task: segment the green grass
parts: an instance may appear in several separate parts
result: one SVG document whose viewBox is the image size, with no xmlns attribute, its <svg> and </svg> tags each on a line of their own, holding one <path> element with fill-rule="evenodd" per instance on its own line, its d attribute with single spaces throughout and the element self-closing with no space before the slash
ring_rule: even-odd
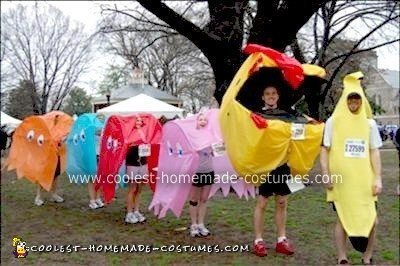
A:
<svg viewBox="0 0 400 266">
<path fill-rule="evenodd" d="M 17 181 L 14 173 L 2 171 L 1 179 L 1 262 L 5 265 L 18 263 L 12 254 L 12 237 L 18 235 L 26 241 L 28 246 L 44 244 L 65 245 L 115 244 L 115 245 L 138 244 L 161 246 L 166 245 L 252 245 L 253 239 L 252 217 L 256 200 L 239 199 L 232 194 L 225 198 L 217 194 L 210 202 L 207 216 L 208 226 L 213 234 L 207 238 L 192 239 L 188 235 L 188 231 L 178 231 L 174 229 L 189 226 L 189 217 L 187 205 L 180 220 L 169 213 L 166 218 L 159 220 L 146 210 L 151 198 L 150 189 L 145 189 L 142 201 L 142 208 L 148 219 L 147 223 L 139 225 L 125 225 L 123 221 L 125 212 L 125 190 L 121 189 L 117 190 L 117 199 L 109 206 L 100 210 L 90 211 L 87 206 L 88 197 L 86 187 L 70 184 L 65 176 L 60 178 L 60 192 L 67 201 L 61 204 L 47 202 L 41 207 L 33 206 L 35 186 L 24 179 Z M 336 217 L 330 206 L 325 201 L 325 192 L 320 185 L 313 185 L 289 197 L 287 228 L 288 236 L 296 245 L 296 255 L 289 257 L 277 255 L 273 249 L 275 238 L 275 226 L 273 221 L 274 201 L 269 202 L 265 216 L 265 239 L 269 248 L 269 255 L 264 258 L 258 258 L 249 252 L 235 253 L 166 253 L 162 252 L 140 253 L 95 253 L 82 251 L 77 253 L 29 253 L 23 264 L 46 265 L 74 265 L 78 264 L 115 265 L 249 265 L 333 265 L 336 258 L 332 232 Z M 382 151 L 384 191 L 380 197 L 378 211 L 379 221 L 374 259 L 380 265 L 399 265 L 399 198 L 396 193 L 396 187 L 399 179 L 397 155 L 394 151 Z M 359 263 L 361 257 L 359 253 L 351 249 L 349 244 L 349 257 L 353 263 Z M 318 164 L 312 172 L 317 173 L 319 168 Z"/>
</svg>

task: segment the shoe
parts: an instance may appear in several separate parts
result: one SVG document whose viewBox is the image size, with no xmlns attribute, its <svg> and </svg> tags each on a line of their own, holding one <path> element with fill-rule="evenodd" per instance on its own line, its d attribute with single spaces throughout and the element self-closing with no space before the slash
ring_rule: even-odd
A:
<svg viewBox="0 0 400 266">
<path fill-rule="evenodd" d="M 139 222 L 141 223 L 145 221 L 146 219 L 146 218 L 143 214 L 138 211 L 135 211 L 134 214 Z"/>
<path fill-rule="evenodd" d="M 61 203 L 64 202 L 64 199 L 60 196 L 57 194 L 53 194 L 51 198 L 52 201 L 57 203 Z"/>
<path fill-rule="evenodd" d="M 364 265 L 373 265 L 374 264 L 373 259 L 374 258 L 370 258 L 369 262 L 366 262 L 362 257 L 361 262 L 361 264 Z"/>
<path fill-rule="evenodd" d="M 197 225 L 191 225 L 190 230 L 190 235 L 191 237 L 195 237 L 200 235 Z"/>
<path fill-rule="evenodd" d="M 285 241 L 278 242 L 276 245 L 276 249 L 275 249 L 277 253 L 285 254 L 286 255 L 290 255 L 294 254 L 294 247 L 290 244 L 288 240 L 283 240 Z"/>
<path fill-rule="evenodd" d="M 100 198 L 99 198 L 95 200 L 96 205 L 97 203 L 98 208 L 100 208 L 104 207 L 104 204 Z"/>
<path fill-rule="evenodd" d="M 339 261 L 338 264 L 339 265 L 350 265 L 347 259 L 343 259 Z"/>
<path fill-rule="evenodd" d="M 91 200 L 90 200 L 89 204 L 89 208 L 93 210 L 99 208 L 99 207 L 96 202 L 97 201 Z"/>
<path fill-rule="evenodd" d="M 34 204 L 37 206 L 41 206 L 45 203 L 44 202 L 41 198 L 37 196 L 36 198 L 35 196 Z"/>
<path fill-rule="evenodd" d="M 130 223 L 135 224 L 139 222 L 137 218 L 134 214 L 135 213 L 127 213 L 125 220 L 126 223 Z"/>
<path fill-rule="evenodd" d="M 209 235 L 210 233 L 210 231 L 203 225 L 205 224 L 199 224 L 197 228 L 200 235 L 205 236 Z"/>
<path fill-rule="evenodd" d="M 259 241 L 254 245 L 253 252 L 254 254 L 260 257 L 268 256 L 267 255 L 267 251 L 266 246 L 264 241 Z"/>
</svg>

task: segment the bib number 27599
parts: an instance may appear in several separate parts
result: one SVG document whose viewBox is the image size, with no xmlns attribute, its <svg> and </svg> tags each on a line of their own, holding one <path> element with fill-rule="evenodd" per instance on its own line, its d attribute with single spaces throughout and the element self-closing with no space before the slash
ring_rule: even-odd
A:
<svg viewBox="0 0 400 266">
<path fill-rule="evenodd" d="M 366 143 L 364 140 L 356 139 L 346 139 L 345 144 L 345 157 L 358 158 L 365 158 L 366 156 Z"/>
</svg>

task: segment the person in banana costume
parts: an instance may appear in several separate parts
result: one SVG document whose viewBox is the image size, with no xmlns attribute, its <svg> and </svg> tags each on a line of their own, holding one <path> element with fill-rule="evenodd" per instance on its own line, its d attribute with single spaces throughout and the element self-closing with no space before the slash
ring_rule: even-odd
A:
<svg viewBox="0 0 400 266">
<path fill-rule="evenodd" d="M 327 189 L 327 201 L 333 203 L 333 209 L 337 212 L 338 218 L 334 232 L 339 264 L 347 264 L 346 245 L 346 235 L 349 236 L 350 241 L 355 249 L 363 253 L 362 264 L 372 264 L 373 245 L 375 237 L 375 228 L 377 221 L 377 214 L 376 209 L 377 195 L 381 193 L 382 187 L 380 154 L 379 149 L 382 143 L 376 123 L 372 118 L 371 108 L 361 86 L 361 80 L 364 75 L 360 72 L 355 72 L 344 77 L 344 89 L 331 117 L 326 122 L 324 131 L 323 144 L 321 148 L 320 159 L 322 172 L 325 176 L 329 176 L 329 181 L 326 185 Z"/>
</svg>

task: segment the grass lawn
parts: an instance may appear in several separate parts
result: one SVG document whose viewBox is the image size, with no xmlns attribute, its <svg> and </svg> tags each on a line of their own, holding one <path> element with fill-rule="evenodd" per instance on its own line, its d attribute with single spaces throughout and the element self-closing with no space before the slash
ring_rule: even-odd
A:
<svg viewBox="0 0 400 266">
<path fill-rule="evenodd" d="M 268 257 L 260 258 L 249 252 L 223 253 L 167 253 L 158 251 L 150 253 L 117 253 L 105 252 L 95 253 L 84 251 L 73 253 L 31 253 L 24 259 L 16 260 L 12 254 L 12 238 L 16 235 L 22 237 L 28 246 L 45 244 L 64 245 L 70 244 L 83 246 L 93 244 L 116 245 L 133 244 L 156 245 L 218 245 L 222 247 L 228 245 L 252 245 L 253 239 L 252 217 L 255 204 L 255 200 L 238 199 L 233 193 L 227 199 L 220 196 L 214 197 L 209 204 L 209 210 L 207 219 L 212 235 L 206 238 L 189 238 L 187 230 L 178 230 L 189 225 L 189 217 L 187 205 L 181 218 L 177 219 L 171 214 L 159 221 L 146 209 L 150 201 L 151 193 L 149 189 L 145 189 L 142 202 L 143 210 L 148 219 L 145 224 L 133 225 L 125 225 L 123 220 L 125 212 L 125 192 L 122 188 L 117 191 L 117 199 L 109 207 L 93 211 L 87 207 L 88 197 L 86 186 L 71 185 L 65 176 L 60 177 L 60 193 L 67 200 L 60 204 L 47 202 L 40 208 L 33 205 L 35 186 L 25 179 L 17 180 L 14 172 L 1 171 L 1 265 L 19 264 L 23 260 L 24 264 L 45 265 L 87 265 L 91 264 L 102 265 L 185 265 L 189 264 L 270 265 L 334 265 L 336 258 L 332 232 L 336 217 L 330 206 L 325 201 L 325 194 L 321 185 L 313 185 L 304 190 L 291 195 L 289 199 L 287 228 L 288 236 L 296 246 L 295 256 L 285 257 L 274 252 L 275 228 L 273 221 L 274 204 L 268 205 L 265 217 L 265 240 L 270 248 Z M 378 208 L 379 221 L 374 259 L 378 265 L 399 265 L 399 198 L 395 192 L 399 180 L 398 163 L 396 151 L 382 151 L 384 187 L 383 195 L 380 196 Z M 361 255 L 349 247 L 349 256 L 353 264 L 359 264 Z M 312 172 L 318 173 L 318 164 Z"/>
</svg>

